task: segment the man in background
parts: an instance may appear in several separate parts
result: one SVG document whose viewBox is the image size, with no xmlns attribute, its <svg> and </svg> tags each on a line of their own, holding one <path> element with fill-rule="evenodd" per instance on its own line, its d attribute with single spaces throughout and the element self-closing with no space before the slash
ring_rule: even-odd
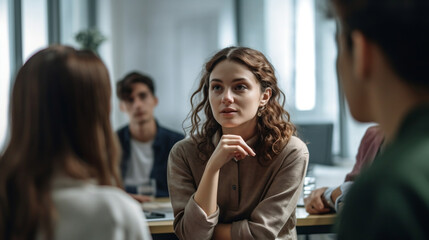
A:
<svg viewBox="0 0 429 240">
<path fill-rule="evenodd" d="M 155 88 L 153 80 L 149 76 L 136 72 L 131 72 L 121 80 L 117 82 L 117 95 L 120 100 L 120 109 L 128 115 L 130 120 L 129 124 L 121 128 L 117 132 L 122 148 L 122 153 L 121 172 L 125 189 L 128 193 L 137 194 L 137 187 L 148 182 L 152 179 L 156 179 L 156 197 L 169 197 L 166 172 L 169 152 L 173 145 L 178 141 L 184 138 L 183 134 L 175 132 L 160 126 L 154 117 L 154 110 L 158 103 L 158 99 L 155 95 Z M 141 202 L 150 200 L 149 196 L 135 195 L 131 195 Z"/>
</svg>

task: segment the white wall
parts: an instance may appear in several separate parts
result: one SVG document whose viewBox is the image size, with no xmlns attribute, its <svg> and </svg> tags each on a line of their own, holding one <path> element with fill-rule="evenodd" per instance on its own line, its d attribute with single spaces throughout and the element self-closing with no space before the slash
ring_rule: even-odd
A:
<svg viewBox="0 0 429 240">
<path fill-rule="evenodd" d="M 235 43 L 233 16 L 233 0 L 216 1 L 204 0 L 162 0 L 158 1 L 148 0 L 104 1 L 100 1 L 99 23 L 104 31 L 108 32 L 108 43 L 99 50 L 111 72 L 112 79 L 115 82 L 129 72 L 135 70 L 143 72 L 153 77 L 156 85 L 155 93 L 159 99 L 159 104 L 155 110 L 155 115 L 158 121 L 165 126 L 178 131 L 182 131 L 182 122 L 186 117 L 190 109 L 189 98 L 196 87 L 203 64 L 218 49 Z M 127 116 L 119 111 L 118 102 L 115 97 L 113 104 L 112 121 L 115 129 L 127 123 Z"/>
</svg>

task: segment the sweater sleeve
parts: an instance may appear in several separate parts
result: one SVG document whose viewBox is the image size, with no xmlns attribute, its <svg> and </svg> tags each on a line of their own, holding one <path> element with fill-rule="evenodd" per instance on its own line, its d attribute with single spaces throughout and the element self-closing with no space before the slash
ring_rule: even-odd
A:
<svg viewBox="0 0 429 240">
<path fill-rule="evenodd" d="M 172 149 L 170 153 L 167 172 L 168 176 L 168 183 L 173 210 L 175 218 L 173 224 L 176 236 L 180 239 L 211 239 L 213 234 L 214 228 L 218 224 L 219 210 L 218 206 L 215 213 L 209 216 L 202 210 L 194 200 L 194 194 L 196 191 L 196 185 L 192 174 L 184 154 L 185 150 L 180 147 L 180 144 L 176 144 Z"/>
</svg>

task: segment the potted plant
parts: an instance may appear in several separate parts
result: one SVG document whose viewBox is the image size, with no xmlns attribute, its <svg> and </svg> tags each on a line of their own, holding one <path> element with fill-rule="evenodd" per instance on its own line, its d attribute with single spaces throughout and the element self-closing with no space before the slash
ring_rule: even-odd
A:
<svg viewBox="0 0 429 240">
<path fill-rule="evenodd" d="M 94 52 L 98 55 L 98 48 L 106 39 L 107 38 L 103 36 L 99 30 L 94 28 L 90 28 L 90 29 L 83 30 L 79 32 L 75 35 L 75 39 L 79 44 L 81 47 L 81 49 L 90 50 Z"/>
</svg>

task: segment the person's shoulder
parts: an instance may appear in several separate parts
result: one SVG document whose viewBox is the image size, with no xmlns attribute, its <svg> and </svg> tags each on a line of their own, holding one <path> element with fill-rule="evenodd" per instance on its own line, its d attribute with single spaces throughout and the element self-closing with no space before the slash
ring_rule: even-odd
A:
<svg viewBox="0 0 429 240">
<path fill-rule="evenodd" d="M 287 143 L 284 146 L 280 153 L 278 154 L 277 159 L 282 159 L 283 164 L 288 164 L 291 162 L 304 160 L 303 161 L 308 163 L 309 155 L 308 149 L 306 145 L 302 140 L 295 136 L 291 136 Z"/>
<path fill-rule="evenodd" d="M 100 186 L 94 183 L 82 181 L 73 180 L 68 182 L 68 185 L 64 185 L 60 187 L 55 188 L 53 192 L 53 198 L 57 209 L 64 219 L 68 219 L 68 221 L 74 221 L 77 219 L 85 219 L 85 221 L 90 222 L 99 219 L 107 220 L 99 223 L 97 225 L 109 224 L 113 224 L 112 227 L 122 225 L 126 222 L 135 221 L 144 222 L 144 218 L 141 207 L 129 196 L 121 188 L 110 186 Z"/>
<path fill-rule="evenodd" d="M 192 137 L 187 137 L 175 143 L 171 149 L 170 153 L 170 157 L 172 157 L 172 161 L 176 161 L 179 159 L 185 160 L 186 159 L 191 159 L 200 158 L 200 152 L 198 149 L 198 143 L 191 138 Z"/>
<path fill-rule="evenodd" d="M 124 126 L 123 126 L 116 130 L 116 132 L 118 136 L 122 136 L 128 132 L 129 132 L 129 126 L 128 124 Z"/>
<path fill-rule="evenodd" d="M 99 210 L 106 219 L 110 219 L 110 222 L 115 225 L 121 225 L 128 226 L 133 225 L 136 223 L 142 223 L 139 225 L 143 226 L 144 222 L 144 218 L 143 211 L 141 207 L 136 200 L 132 198 L 126 193 L 123 190 L 116 187 L 108 186 L 97 186 L 95 191 L 93 191 L 93 198 L 96 199 Z"/>
<path fill-rule="evenodd" d="M 376 135 L 382 134 L 382 133 L 381 129 L 379 125 L 373 125 L 369 127 L 368 127 L 365 134 Z"/>
<path fill-rule="evenodd" d="M 308 149 L 306 144 L 299 138 L 295 136 L 291 136 L 289 140 L 285 146 L 284 149 L 288 150 L 292 150 L 300 152 L 304 154 L 308 154 Z"/>
<path fill-rule="evenodd" d="M 384 134 L 379 125 L 376 125 L 368 127 L 364 134 L 361 141 L 361 145 L 364 144 L 375 142 L 379 143 L 380 145 L 384 138 Z"/>
<path fill-rule="evenodd" d="M 102 198 L 106 206 L 113 208 L 119 208 L 128 213 L 133 212 L 137 210 L 141 211 L 142 210 L 137 201 L 132 198 L 125 192 L 123 190 L 116 187 L 108 186 L 98 186 L 98 190 L 96 194 L 97 195 Z"/>
<path fill-rule="evenodd" d="M 421 180 L 423 176 L 417 171 L 410 175 L 408 170 L 405 165 L 389 164 L 384 164 L 373 165 L 357 177 L 355 182 L 349 193 L 351 193 L 351 197 L 347 199 L 356 206 L 360 204 L 364 201 L 378 211 L 382 211 L 385 207 L 386 199 L 394 199 L 399 202 L 398 196 L 405 196 L 401 200 L 405 200 L 408 196 L 413 197 L 419 196 L 422 191 L 426 191 L 429 181 Z M 387 167 L 389 167 L 389 171 L 385 171 Z M 388 210 L 393 212 L 393 209 Z M 385 159 L 379 159 L 383 161 Z"/>
<path fill-rule="evenodd" d="M 129 148 L 129 142 L 131 138 L 130 129 L 129 131 L 129 126 L 128 124 L 120 128 L 116 131 L 116 133 L 118 137 L 119 143 L 121 144 L 122 148 L 127 149 Z"/>
<path fill-rule="evenodd" d="M 184 136 L 183 134 L 173 130 L 169 129 L 158 124 L 158 128 L 161 134 L 167 137 L 176 141 L 178 141 L 184 138 Z"/>
<path fill-rule="evenodd" d="M 105 197 L 106 202 L 110 202 L 110 200 L 112 200 L 122 202 L 132 202 L 134 205 L 135 201 L 132 198 L 121 189 L 117 187 L 111 186 L 100 186 L 96 185 L 94 189 L 93 194 L 101 197 Z"/>
<path fill-rule="evenodd" d="M 427 160 L 428 155 L 417 160 L 409 154 L 415 153 L 415 149 L 410 149 L 410 152 L 405 152 L 400 145 L 395 144 L 388 147 L 369 168 L 362 172 L 357 178 L 353 186 L 347 196 L 347 201 L 342 212 L 343 217 L 338 223 L 344 220 L 355 223 L 362 221 L 364 217 L 372 219 L 389 219 L 389 221 L 375 221 L 373 228 L 380 228 L 380 225 L 401 223 L 406 217 L 410 213 L 422 211 L 422 206 L 429 206 L 429 200 L 425 195 L 429 181 L 426 176 L 429 171 L 429 164 Z M 427 216 L 424 214 L 411 216 L 416 222 L 423 221 L 417 218 L 420 216 Z M 363 202 L 366 208 L 361 208 Z M 400 211 L 405 209 L 406 212 Z M 394 199 L 396 201 L 388 201 Z M 343 226 L 339 225 L 339 229 Z"/>
<path fill-rule="evenodd" d="M 188 138 L 184 138 L 175 143 L 171 151 L 185 151 L 196 148 L 197 144 L 193 141 L 191 137 L 186 137 Z"/>
<path fill-rule="evenodd" d="M 106 208 L 122 207 L 126 206 L 126 208 L 138 208 L 137 202 L 121 189 L 117 187 L 109 186 L 102 186 L 94 184 L 85 184 L 80 187 L 70 188 L 69 189 L 65 188 L 63 191 L 63 195 L 73 195 L 82 199 L 82 202 L 86 200 L 96 202 L 98 206 Z M 61 194 L 61 191 L 58 193 Z"/>
<path fill-rule="evenodd" d="M 358 179 L 362 185 L 377 185 L 377 189 L 389 189 L 392 187 L 400 187 L 398 188 L 406 187 L 411 190 L 419 187 L 423 182 L 425 190 L 429 181 L 425 177 L 429 171 L 429 163 L 427 160 L 429 157 L 429 150 L 425 149 L 425 153 L 419 152 L 417 148 L 406 148 L 403 145 L 395 143 L 387 147 L 387 149 L 381 153 L 369 168 Z M 384 179 L 381 181 L 377 181 L 380 179 Z M 411 172 L 414 174 L 409 174 Z"/>
<path fill-rule="evenodd" d="M 417 143 L 415 142 L 409 143 L 402 139 L 400 142 L 396 142 L 386 147 L 386 148 L 373 164 L 375 166 L 374 171 L 378 171 L 375 175 L 382 173 L 384 177 L 390 177 L 393 179 L 400 179 L 403 181 L 409 180 L 410 181 L 416 180 L 416 183 L 421 182 L 425 179 L 429 170 L 429 161 L 426 160 L 429 158 L 429 137 L 426 141 Z M 424 180 L 429 184 L 429 180 Z M 389 169 L 389 172 L 384 170 Z M 417 181 L 418 179 L 422 180 Z"/>
</svg>

